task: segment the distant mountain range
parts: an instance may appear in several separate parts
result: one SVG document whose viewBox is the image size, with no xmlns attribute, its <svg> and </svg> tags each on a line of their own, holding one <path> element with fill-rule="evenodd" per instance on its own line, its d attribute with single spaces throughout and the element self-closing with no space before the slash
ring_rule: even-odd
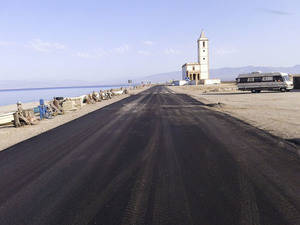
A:
<svg viewBox="0 0 300 225">
<path fill-rule="evenodd" d="M 69 80 L 56 81 L 54 80 L 0 80 L 0 89 L 30 88 L 58 87 L 63 87 L 86 86 L 94 86 L 101 85 L 105 86 L 112 85 L 126 85 L 127 81 L 114 80 L 98 81 Z M 210 69 L 210 78 L 219 78 L 223 81 L 234 81 L 238 74 L 244 73 L 248 73 L 256 71 L 267 72 L 285 72 L 291 74 L 300 74 L 300 64 L 292 67 L 272 67 L 254 66 L 250 66 L 233 68 L 227 67 L 229 68 Z M 146 76 L 133 78 L 134 83 L 139 83 L 142 81 L 150 81 L 153 83 L 164 82 L 172 80 L 177 80 L 182 79 L 181 71 L 170 72 L 162 73 Z"/>
<path fill-rule="evenodd" d="M 237 76 L 242 73 L 248 73 L 256 71 L 267 72 L 283 72 L 291 74 L 300 74 L 300 65 L 295 65 L 297 66 L 289 67 L 273 67 L 253 66 L 239 67 L 233 68 L 229 67 L 227 68 L 211 69 L 210 72 L 210 78 L 218 78 L 222 80 L 223 81 L 234 81 Z M 171 72 L 156 74 L 144 77 L 139 79 L 140 80 L 155 82 L 163 82 L 171 80 L 177 80 L 182 79 L 182 75 L 181 71 L 173 71 L 175 72 Z"/>
</svg>

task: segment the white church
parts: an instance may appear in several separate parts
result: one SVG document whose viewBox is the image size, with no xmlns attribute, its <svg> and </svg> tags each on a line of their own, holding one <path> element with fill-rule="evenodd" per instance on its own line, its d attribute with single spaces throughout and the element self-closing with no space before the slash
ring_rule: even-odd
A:
<svg viewBox="0 0 300 225">
<path fill-rule="evenodd" d="M 190 84 L 195 84 L 193 85 L 202 84 L 219 84 L 221 80 L 217 79 L 209 79 L 209 41 L 207 37 L 205 37 L 205 35 L 203 31 L 202 30 L 200 37 L 197 41 L 198 45 L 198 62 L 196 63 L 187 63 L 182 66 L 182 79 L 184 80 L 188 80 Z"/>
</svg>

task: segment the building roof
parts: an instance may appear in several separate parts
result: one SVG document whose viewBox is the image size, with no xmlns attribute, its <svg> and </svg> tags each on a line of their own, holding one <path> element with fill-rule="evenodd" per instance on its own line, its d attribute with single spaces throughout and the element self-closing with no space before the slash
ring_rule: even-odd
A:
<svg viewBox="0 0 300 225">
<path fill-rule="evenodd" d="M 204 30 L 203 32 L 202 30 L 200 37 L 201 38 L 205 38 Z"/>
<path fill-rule="evenodd" d="M 183 65 L 181 66 L 183 67 L 191 65 L 200 65 L 200 64 L 196 62 L 194 63 L 186 63 Z"/>
<path fill-rule="evenodd" d="M 282 75 L 281 76 L 287 75 L 289 74 L 278 72 L 271 72 L 267 73 L 255 72 L 251 72 L 253 73 L 243 74 L 238 75 L 238 78 L 242 78 L 257 77 L 272 76 L 278 76 Z"/>
<path fill-rule="evenodd" d="M 204 31 L 202 29 L 200 36 L 198 40 L 208 40 L 208 39 L 205 35 Z"/>
</svg>

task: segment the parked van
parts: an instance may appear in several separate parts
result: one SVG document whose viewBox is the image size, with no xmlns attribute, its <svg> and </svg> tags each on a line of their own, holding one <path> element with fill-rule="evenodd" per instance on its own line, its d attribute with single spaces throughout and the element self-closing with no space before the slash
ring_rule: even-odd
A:
<svg viewBox="0 0 300 225">
<path fill-rule="evenodd" d="M 283 92 L 293 89 L 293 82 L 292 80 L 287 73 L 274 72 L 270 73 L 252 72 L 253 73 L 245 74 L 241 74 L 236 78 L 236 82 L 238 87 L 238 90 L 246 91 L 250 91 L 253 93 L 258 93 L 262 91 L 263 90 L 277 90 Z"/>
</svg>

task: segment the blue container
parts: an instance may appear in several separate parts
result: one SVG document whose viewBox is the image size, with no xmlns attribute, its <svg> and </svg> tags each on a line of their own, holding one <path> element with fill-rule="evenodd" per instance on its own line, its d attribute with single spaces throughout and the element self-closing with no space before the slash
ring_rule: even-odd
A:
<svg viewBox="0 0 300 225">
<path fill-rule="evenodd" d="M 44 105 L 44 99 L 40 99 L 40 105 Z"/>
<path fill-rule="evenodd" d="M 35 113 L 39 113 L 40 112 L 39 107 L 35 107 L 33 108 L 34 112 Z"/>
</svg>

